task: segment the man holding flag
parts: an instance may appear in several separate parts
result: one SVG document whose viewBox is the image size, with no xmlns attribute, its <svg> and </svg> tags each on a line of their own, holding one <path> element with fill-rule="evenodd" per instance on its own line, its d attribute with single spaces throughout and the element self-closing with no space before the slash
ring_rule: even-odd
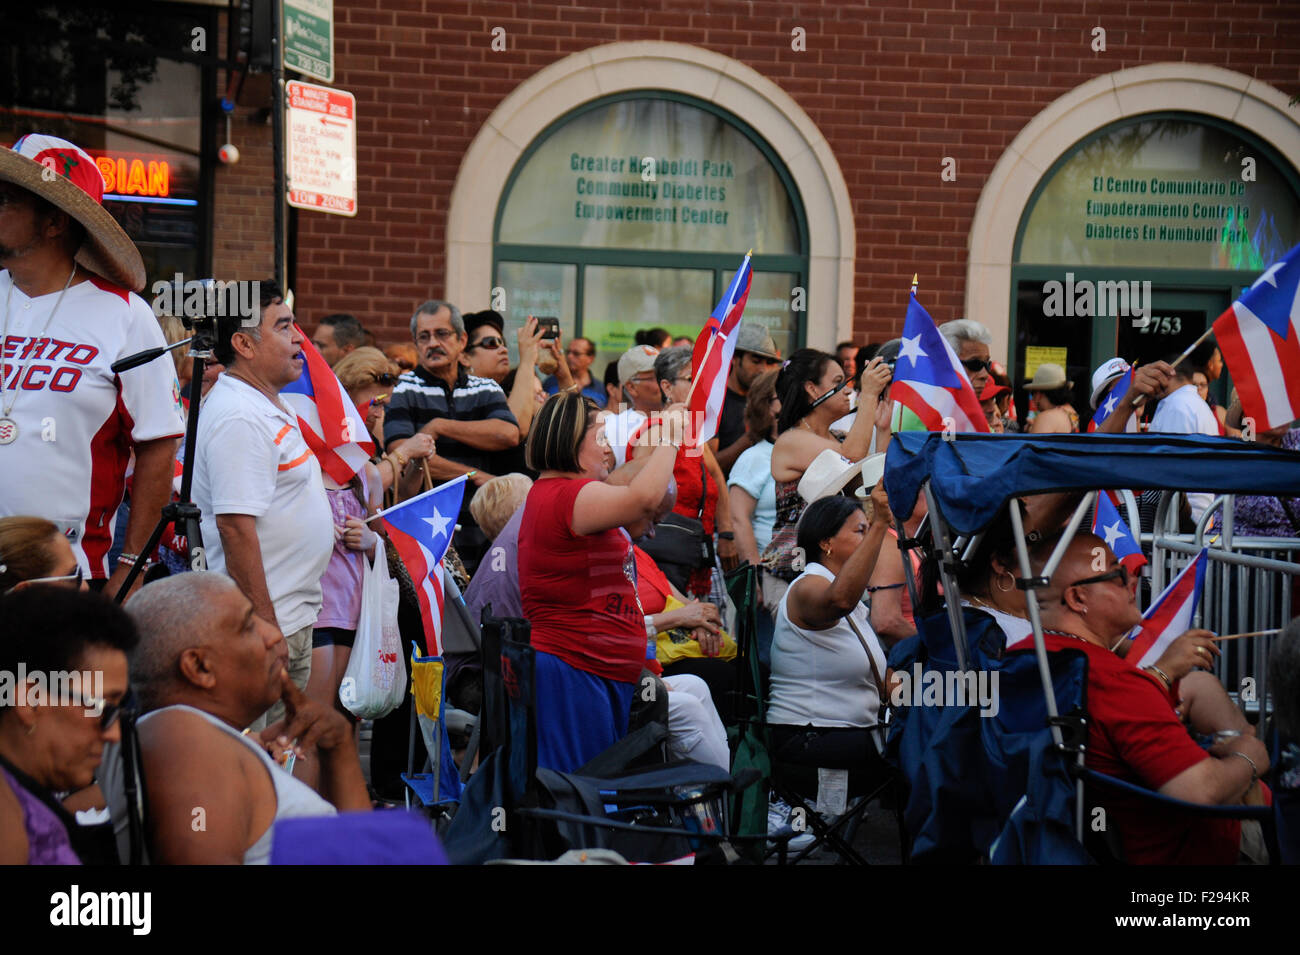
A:
<svg viewBox="0 0 1300 955">
<path fill-rule="evenodd" d="M 1047 588 L 1038 594 L 1047 650 L 1083 651 L 1088 658 L 1087 688 L 1088 732 L 1086 763 L 1090 769 L 1137 784 L 1167 796 L 1204 805 L 1240 804 L 1260 799 L 1257 781 L 1269 766 L 1267 749 L 1257 738 L 1235 726 L 1211 722 L 1190 727 L 1201 734 L 1225 730 L 1207 750 L 1193 740 L 1174 709 L 1182 702 L 1166 676 L 1142 671 L 1113 652 L 1140 620 L 1126 569 L 1095 535 L 1075 535 Z M 1233 864 L 1247 844 L 1240 821 L 1171 814 L 1125 796 L 1100 795 L 1112 827 L 1119 832 L 1125 857 L 1129 864 Z M 1192 631 L 1184 635 L 1193 655 L 1211 661 L 1208 633 Z M 1048 538 L 1035 548 L 1035 572 L 1040 572 L 1057 540 Z M 1098 572 L 1095 554 L 1106 554 L 1105 568 Z"/>
<path fill-rule="evenodd" d="M 260 324 L 252 328 L 223 323 L 219 327 L 214 356 L 227 367 L 206 398 L 196 438 L 193 498 L 202 513 L 202 533 L 209 568 L 229 575 L 252 602 L 255 614 L 280 628 L 289 647 L 288 673 L 300 689 L 305 689 L 310 674 L 313 626 L 322 603 L 321 580 L 334 546 L 334 525 L 319 462 L 300 428 L 298 416 L 279 395 L 282 389 L 299 379 L 305 366 L 305 340 L 275 283 L 263 281 Z M 283 705 L 278 703 L 266 717 L 273 723 Z"/>
</svg>

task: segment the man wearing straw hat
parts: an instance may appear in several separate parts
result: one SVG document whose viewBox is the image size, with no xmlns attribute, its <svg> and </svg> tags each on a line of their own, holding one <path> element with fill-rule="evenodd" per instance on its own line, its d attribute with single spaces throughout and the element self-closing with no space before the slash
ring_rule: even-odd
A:
<svg viewBox="0 0 1300 955">
<path fill-rule="evenodd" d="M 110 365 L 121 357 L 166 344 L 157 319 L 138 293 L 145 285 L 145 268 L 137 248 L 102 205 L 103 179 L 92 157 L 68 141 L 44 135 L 28 135 L 0 153 L 0 330 L 4 361 L 0 376 L 0 467 L 6 477 L 0 492 L 0 516 L 30 514 L 52 519 L 65 532 L 82 567 L 114 593 L 149 536 L 171 491 L 176 441 L 183 432 L 173 363 L 159 359 L 115 376 Z M 131 514 L 119 562 L 109 566 L 116 511 L 123 498 L 128 460 L 135 453 Z"/>
</svg>

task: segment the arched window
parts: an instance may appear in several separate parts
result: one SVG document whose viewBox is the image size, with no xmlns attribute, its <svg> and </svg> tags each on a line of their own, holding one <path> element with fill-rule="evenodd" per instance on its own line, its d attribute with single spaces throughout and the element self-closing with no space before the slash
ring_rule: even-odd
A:
<svg viewBox="0 0 1300 955">
<path fill-rule="evenodd" d="M 1087 407 L 1088 379 L 1097 364 L 1112 356 L 1143 362 L 1172 357 L 1194 341 L 1258 273 L 1300 241 L 1300 181 L 1290 163 L 1247 130 L 1212 117 L 1185 112 L 1143 114 L 1108 126 L 1074 144 L 1043 176 L 1026 207 L 1015 241 L 1012 273 L 1014 362 L 1020 379 L 1031 378 L 1039 362 L 1062 364 L 1075 382 L 1079 409 Z M 1217 403 L 1226 404 L 1229 385 L 1226 375 L 1215 390 Z"/>
<path fill-rule="evenodd" d="M 808 255 L 807 225 L 798 193 L 787 170 L 767 144 L 739 118 L 699 99 L 646 89 L 602 98 L 567 114 L 538 135 L 516 164 L 495 214 L 494 285 L 503 293 L 508 325 L 516 328 L 529 314 L 558 316 L 566 337 L 581 335 L 593 339 L 604 361 L 631 346 L 635 329 L 659 326 L 694 339 L 746 251 L 753 248 L 754 279 L 744 317 L 767 325 L 783 354 L 803 343 Z"/>
</svg>

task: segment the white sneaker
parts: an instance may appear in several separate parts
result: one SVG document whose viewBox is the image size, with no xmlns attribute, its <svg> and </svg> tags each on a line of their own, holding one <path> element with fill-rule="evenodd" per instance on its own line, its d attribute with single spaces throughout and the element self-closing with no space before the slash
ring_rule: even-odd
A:
<svg viewBox="0 0 1300 955">
<path fill-rule="evenodd" d="M 800 851 L 812 844 L 816 838 L 815 833 L 804 824 L 800 831 L 796 832 L 790 821 L 793 811 L 787 803 L 779 799 L 774 799 L 769 803 L 768 818 L 768 831 L 769 839 L 774 840 L 780 837 L 790 836 L 787 845 L 791 851 Z"/>
</svg>

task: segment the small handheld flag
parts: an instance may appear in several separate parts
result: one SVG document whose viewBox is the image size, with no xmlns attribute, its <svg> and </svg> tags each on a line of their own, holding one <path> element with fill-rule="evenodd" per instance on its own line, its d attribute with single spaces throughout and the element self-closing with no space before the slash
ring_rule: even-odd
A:
<svg viewBox="0 0 1300 955">
<path fill-rule="evenodd" d="M 1121 564 L 1127 568 L 1130 574 L 1135 574 L 1147 561 L 1136 538 L 1120 513 L 1113 499 L 1108 492 L 1098 492 L 1096 507 L 1091 532 L 1096 536 L 1102 538 Z"/>
<path fill-rule="evenodd" d="M 1143 616 L 1144 621 L 1128 638 L 1133 641 L 1126 659 L 1134 660 L 1139 669 L 1154 664 L 1173 641 L 1191 627 L 1202 594 L 1209 551 L 1203 548 L 1196 558 L 1182 571 L 1156 599 Z"/>
<path fill-rule="evenodd" d="M 376 449 L 366 428 L 365 420 L 328 364 L 300 328 L 294 327 L 304 339 L 302 350 L 305 364 L 299 378 L 282 389 L 280 393 L 285 402 L 298 417 L 299 428 L 308 447 L 317 458 L 323 471 L 339 484 L 347 484 L 365 465 Z"/>
<path fill-rule="evenodd" d="M 895 367 L 891 396 L 918 416 L 928 430 L 989 433 L 990 429 L 970 381 L 952 348 L 939 332 L 934 322 L 912 293 L 910 297 L 903 331 L 902 344 Z"/>
<path fill-rule="evenodd" d="M 688 446 L 697 447 L 708 441 L 716 434 L 725 397 L 727 377 L 752 279 L 751 256 L 750 250 L 697 338 L 692 355 L 692 383 L 687 402 L 692 422 L 697 423 L 694 435 L 690 437 Z"/>
<path fill-rule="evenodd" d="M 1245 417 L 1253 419 L 1256 434 L 1300 418 L 1300 246 L 1296 246 L 1280 261 L 1269 267 L 1240 298 L 1213 323 L 1214 334 L 1234 380 Z"/>
<path fill-rule="evenodd" d="M 1131 365 L 1108 391 L 1106 395 L 1100 402 L 1097 409 L 1087 427 L 1087 433 L 1096 432 L 1104 422 L 1114 411 L 1132 384 L 1134 373 L 1134 369 Z M 1133 432 L 1138 431 L 1136 414 L 1131 414 L 1126 426 L 1126 431 Z"/>
<path fill-rule="evenodd" d="M 444 594 L 440 564 L 454 533 L 456 517 L 460 511 L 468 475 L 463 475 L 386 510 L 377 515 L 408 570 L 415 587 L 428 647 L 430 656 L 442 656 L 441 640 Z"/>
</svg>

